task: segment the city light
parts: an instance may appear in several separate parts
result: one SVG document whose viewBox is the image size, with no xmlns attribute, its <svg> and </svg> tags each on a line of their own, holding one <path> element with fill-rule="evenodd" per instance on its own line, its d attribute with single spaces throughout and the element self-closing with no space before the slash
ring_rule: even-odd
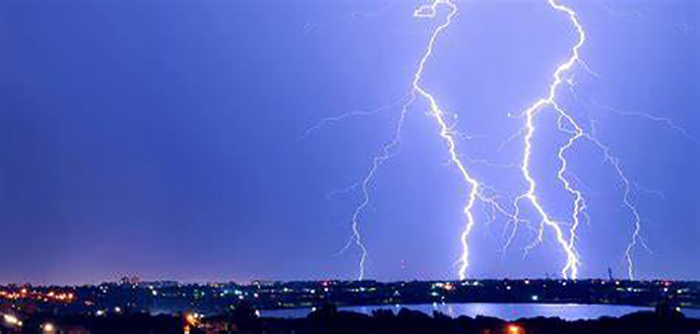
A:
<svg viewBox="0 0 700 334">
<path fill-rule="evenodd" d="M 507 326 L 507 334 L 524 334 L 525 332 L 523 328 L 517 325 L 513 324 Z"/>
<path fill-rule="evenodd" d="M 52 291 L 46 292 L 31 290 L 23 288 L 18 291 L 0 291 L 0 299 L 15 300 L 29 300 L 49 302 L 64 303 L 72 303 L 76 297 L 73 293 L 63 292 L 58 292 Z"/>
<path fill-rule="evenodd" d="M 54 333 L 56 330 L 55 326 L 51 323 L 44 323 L 46 324 L 42 325 L 42 329 L 44 333 Z"/>
<path fill-rule="evenodd" d="M 191 313 L 186 315 L 186 320 L 189 324 L 194 326 L 195 325 L 197 324 L 197 318 L 195 314 L 191 314 Z"/>
<path fill-rule="evenodd" d="M 14 326 L 18 326 L 20 327 L 24 324 L 18 318 L 14 316 L 9 314 L 4 314 L 3 317 L 4 321 L 9 325 Z"/>
</svg>

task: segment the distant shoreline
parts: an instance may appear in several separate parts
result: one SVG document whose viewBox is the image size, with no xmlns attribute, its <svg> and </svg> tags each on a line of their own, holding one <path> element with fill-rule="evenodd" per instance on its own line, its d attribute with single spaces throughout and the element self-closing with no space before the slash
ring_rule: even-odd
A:
<svg viewBox="0 0 700 334">
<path fill-rule="evenodd" d="M 480 303 L 493 304 L 606 305 L 650 308 L 665 303 L 675 308 L 700 309 L 700 282 L 600 280 L 478 280 L 450 281 L 419 281 L 384 283 L 373 281 L 254 282 L 246 285 L 231 283 L 183 284 L 172 281 L 145 282 L 134 278 L 126 278 L 118 282 L 71 287 L 0 286 L 0 301 L 5 300 L 20 308 L 25 307 L 55 310 L 60 313 L 75 314 L 103 314 L 129 312 L 142 312 L 156 314 L 186 312 L 194 312 L 205 315 L 222 314 L 241 305 L 247 304 L 259 310 L 276 310 L 311 309 L 331 304 L 341 307 L 446 304 L 467 304 Z"/>
</svg>

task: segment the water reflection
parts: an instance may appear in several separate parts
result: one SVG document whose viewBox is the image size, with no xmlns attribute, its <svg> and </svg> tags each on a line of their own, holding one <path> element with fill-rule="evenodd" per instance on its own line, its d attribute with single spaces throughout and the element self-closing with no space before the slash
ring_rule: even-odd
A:
<svg viewBox="0 0 700 334">
<path fill-rule="evenodd" d="M 454 304 L 435 304 L 409 305 L 362 306 L 350 307 L 343 307 L 341 310 L 370 314 L 375 310 L 386 309 L 396 312 L 402 307 L 431 314 L 436 310 L 452 317 L 463 315 L 474 317 L 479 315 L 495 317 L 507 320 L 515 320 L 519 318 L 529 318 L 541 316 L 548 317 L 558 317 L 569 320 L 596 319 L 603 316 L 617 317 L 634 312 L 652 310 L 651 308 L 643 307 L 608 305 L 553 304 L 504 304 L 482 303 Z M 269 310 L 261 312 L 263 317 L 299 318 L 304 317 L 309 313 L 311 309 L 289 309 L 285 310 Z M 689 317 L 700 318 L 700 310 L 686 309 L 682 311 Z"/>
</svg>

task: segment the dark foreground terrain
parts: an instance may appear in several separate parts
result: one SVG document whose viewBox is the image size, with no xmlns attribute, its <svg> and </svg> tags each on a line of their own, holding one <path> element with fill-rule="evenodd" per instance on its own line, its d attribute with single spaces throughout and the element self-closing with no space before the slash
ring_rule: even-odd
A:
<svg viewBox="0 0 700 334">
<path fill-rule="evenodd" d="M 23 318 L 5 318 L 0 329 L 0 334 L 13 333 L 77 334 L 165 334 L 176 333 L 203 334 L 207 333 L 292 334 L 450 334 L 576 334 L 580 333 L 593 334 L 700 334 L 700 319 L 687 318 L 682 314 L 669 308 L 658 308 L 656 312 L 638 312 L 618 318 L 601 318 L 597 320 L 567 321 L 556 318 L 542 318 L 522 319 L 512 322 L 489 317 L 464 317 L 452 318 L 437 312 L 430 316 L 420 312 L 403 309 L 396 314 L 390 311 L 377 311 L 371 315 L 339 311 L 329 304 L 301 319 L 257 318 L 255 310 L 249 307 L 240 307 L 225 315 L 213 317 L 204 317 L 194 314 L 152 316 L 145 314 L 130 314 L 99 316 L 65 316 L 59 317 L 36 314 Z"/>
</svg>

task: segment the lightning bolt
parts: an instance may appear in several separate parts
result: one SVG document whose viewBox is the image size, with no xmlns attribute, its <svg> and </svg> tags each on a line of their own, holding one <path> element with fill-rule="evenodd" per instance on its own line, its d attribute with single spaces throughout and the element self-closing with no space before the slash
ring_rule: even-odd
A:
<svg viewBox="0 0 700 334">
<path fill-rule="evenodd" d="M 526 192 L 515 198 L 516 218 L 520 213 L 520 202 L 524 200 L 529 202 L 541 218 L 541 225 L 536 244 L 542 242 L 545 227 L 550 228 L 555 234 L 557 242 L 566 255 L 566 264 L 561 272 L 563 277 L 575 279 L 578 274 L 580 259 L 575 247 L 576 230 L 579 224 L 579 217 L 585 205 L 581 192 L 575 188 L 566 177 L 567 166 L 566 153 L 582 135 L 582 130 L 570 115 L 556 103 L 556 97 L 557 91 L 564 82 L 563 76 L 572 69 L 580 59 L 579 51 L 586 41 L 586 34 L 575 11 L 552 0 L 547 3 L 555 10 L 566 14 L 576 31 L 578 36 L 576 44 L 572 47 L 570 57 L 559 65 L 552 76 L 553 80 L 548 89 L 548 94 L 534 103 L 524 111 L 525 120 L 524 141 L 524 151 L 521 172 L 528 185 Z M 567 143 L 559 149 L 558 156 L 560 167 L 557 176 L 568 192 L 575 198 L 569 240 L 566 237 L 560 222 L 555 221 L 546 211 L 537 196 L 537 183 L 531 173 L 530 166 L 533 147 L 532 140 L 535 134 L 536 128 L 534 122 L 538 112 L 547 107 L 553 107 L 559 114 L 559 128 L 573 134 Z M 574 130 L 568 130 L 564 124 L 565 120 Z M 527 248 L 533 248 L 534 244 Z"/>
<path fill-rule="evenodd" d="M 624 257 L 627 263 L 628 277 L 631 281 L 635 279 L 635 265 L 633 257 L 633 252 L 637 245 L 641 244 L 647 251 L 651 252 L 641 233 L 642 227 L 642 220 L 641 215 L 632 198 L 633 187 L 633 183 L 626 174 L 621 165 L 619 158 L 613 154 L 609 146 L 608 146 L 592 135 L 581 131 L 579 137 L 587 140 L 600 149 L 604 157 L 604 161 L 610 164 L 622 184 L 623 192 L 622 200 L 623 204 L 631 214 L 633 225 L 633 231 L 628 244 L 625 250 Z"/>
<path fill-rule="evenodd" d="M 472 210 L 480 193 L 480 185 L 478 181 L 470 175 L 456 151 L 456 143 L 445 120 L 445 114 L 439 106 L 435 98 L 420 85 L 427 61 L 431 58 L 435 44 L 442 31 L 446 29 L 451 23 L 458 10 L 457 6 L 449 0 L 435 0 L 432 4 L 420 6 L 414 13 L 414 17 L 419 18 L 434 18 L 436 14 L 438 5 L 444 4 L 449 8 L 449 12 L 444 22 L 433 31 L 425 52 L 419 63 L 418 70 L 414 73 L 414 78 L 412 83 L 413 91 L 418 93 L 429 102 L 430 110 L 431 114 L 437 122 L 439 129 L 439 134 L 441 138 L 445 140 L 448 146 L 450 161 L 456 166 L 465 182 L 469 185 L 470 189 L 467 202 L 464 207 L 463 210 L 467 220 L 465 228 L 462 233 L 461 240 L 463 251 L 459 261 L 460 265 L 459 274 L 460 279 L 466 278 L 466 271 L 469 265 L 469 257 L 470 253 L 469 242 L 469 238 L 475 223 L 474 215 Z"/>
<path fill-rule="evenodd" d="M 449 128 L 444 120 L 444 114 L 439 108 L 433 96 L 428 93 L 419 84 L 427 62 L 433 52 L 433 48 L 438 37 L 443 30 L 448 27 L 457 11 L 457 7 L 448 0 L 435 0 L 432 4 L 419 7 L 414 13 L 414 17 L 425 18 L 431 18 L 435 16 L 437 7 L 441 4 L 445 4 L 450 7 L 450 11 L 445 22 L 434 30 L 429 41 L 427 49 L 420 61 L 418 69 L 414 74 L 411 91 L 408 100 L 402 105 L 399 119 L 396 124 L 393 138 L 382 147 L 380 154 L 373 157 L 371 167 L 361 183 L 362 200 L 353 213 L 351 220 L 352 240 L 360 251 L 359 269 L 358 280 L 365 279 L 366 263 L 368 256 L 367 247 L 363 244 L 359 226 L 361 216 L 370 203 L 370 193 L 369 188 L 381 166 L 394 155 L 401 142 L 401 135 L 407 112 L 419 95 L 427 99 L 430 103 L 432 115 L 437 119 L 441 129 L 440 135 L 448 141 L 451 159 L 458 162 L 459 167 L 469 184 L 475 189 L 478 184 L 465 170 L 455 151 L 455 142 L 449 132 Z M 466 247 L 466 239 L 471 230 L 473 223 L 473 217 L 471 210 L 475 200 L 475 195 L 473 189 L 466 209 L 469 223 L 462 240 Z M 464 255 L 462 261 L 467 258 Z"/>
<path fill-rule="evenodd" d="M 463 208 L 463 212 L 466 218 L 466 223 L 460 238 L 462 246 L 462 253 L 459 259 L 459 278 L 463 280 L 467 277 L 467 270 L 470 264 L 470 249 L 469 238 L 476 222 L 473 210 L 477 202 L 481 202 L 491 207 L 495 211 L 513 220 L 518 220 L 515 216 L 507 211 L 496 201 L 497 197 L 487 195 L 488 188 L 473 176 L 472 176 L 457 152 L 455 134 L 447 123 L 445 111 L 441 109 L 435 97 L 420 84 L 428 61 L 433 56 L 435 44 L 442 32 L 450 26 L 458 11 L 458 7 L 450 0 L 435 0 L 430 4 L 420 6 L 414 13 L 414 17 L 431 19 L 435 17 L 439 6 L 444 5 L 449 11 L 444 22 L 435 28 L 430 38 L 424 54 L 420 61 L 412 83 L 413 91 L 426 100 L 429 104 L 430 114 L 435 120 L 438 126 L 440 138 L 444 140 L 447 145 L 450 162 L 456 167 L 460 175 L 469 188 L 467 200 Z"/>
<path fill-rule="evenodd" d="M 416 99 L 416 94 L 412 92 L 409 99 L 402 105 L 400 115 L 395 127 L 394 134 L 391 140 L 382 147 L 381 153 L 373 158 L 371 167 L 360 184 L 361 194 L 362 198 L 360 203 L 355 209 L 352 215 L 351 224 L 352 237 L 341 253 L 348 249 L 353 242 L 357 246 L 360 251 L 359 269 L 358 280 L 364 280 L 366 272 L 366 264 L 368 257 L 368 251 L 363 241 L 359 226 L 361 216 L 370 204 L 371 197 L 370 192 L 370 187 L 376 176 L 380 167 L 388 160 L 394 156 L 397 152 L 401 142 L 401 135 L 405 120 L 406 115 L 409 107 Z"/>
<path fill-rule="evenodd" d="M 623 187 L 622 201 L 632 216 L 633 232 L 624 255 L 627 265 L 629 278 L 634 279 L 635 266 L 632 254 L 636 246 L 640 243 L 644 248 L 649 249 L 641 235 L 642 225 L 641 216 L 632 198 L 633 184 L 624 171 L 618 158 L 612 153 L 611 149 L 592 134 L 585 132 L 573 116 L 557 103 L 557 91 L 564 84 L 572 84 L 564 77 L 579 63 L 586 71 L 591 72 L 581 58 L 580 51 L 586 41 L 586 33 L 574 10 L 553 0 L 548 0 L 549 6 L 567 16 L 577 34 L 577 41 L 571 49 L 569 58 L 559 65 L 552 76 L 553 80 L 545 97 L 539 99 L 523 112 L 525 119 L 523 161 L 521 167 L 522 174 L 528 185 L 527 191 L 515 199 L 516 214 L 515 223 L 519 221 L 520 201 L 527 200 L 535 209 L 542 219 L 536 241 L 526 248 L 526 252 L 543 241 L 545 226 L 554 230 L 557 242 L 566 255 L 566 263 L 561 272 L 564 278 L 577 279 L 581 261 L 576 248 L 577 230 L 581 221 L 581 217 L 585 216 L 586 202 L 583 194 L 568 177 L 572 175 L 568 168 L 567 154 L 579 140 L 586 140 L 592 143 L 602 152 L 605 161 L 612 166 Z M 557 154 L 560 167 L 557 173 L 558 180 L 573 199 L 568 241 L 565 235 L 560 222 L 554 221 L 544 208 L 536 194 L 537 184 L 530 171 L 530 165 L 533 146 L 532 142 L 536 129 L 534 122 L 538 113 L 547 106 L 558 113 L 557 129 L 569 135 L 565 144 L 560 147 Z M 628 113 L 628 115 L 643 117 L 657 122 L 661 122 L 689 137 L 685 131 L 670 120 L 641 113 Z M 515 233 L 515 228 L 506 245 L 510 243 Z"/>
<path fill-rule="evenodd" d="M 460 175 L 469 188 L 467 199 L 463 209 L 466 219 L 466 224 L 460 237 L 462 248 L 462 253 L 458 261 L 460 279 L 466 278 L 466 272 L 469 265 L 470 253 L 469 238 L 475 224 L 475 218 L 473 210 L 477 202 L 481 202 L 491 207 L 494 216 L 496 212 L 512 219 L 517 219 L 514 215 L 508 212 L 496 201 L 497 197 L 486 194 L 489 189 L 472 176 L 457 152 L 457 133 L 453 131 L 448 123 L 446 112 L 441 109 L 435 97 L 424 88 L 421 83 L 427 62 L 432 58 L 436 43 L 442 32 L 450 26 L 458 11 L 457 6 L 450 0 L 435 0 L 431 3 L 419 6 L 414 12 L 414 17 L 422 19 L 432 19 L 436 17 L 438 8 L 442 6 L 447 8 L 448 12 L 444 21 L 433 30 L 423 54 L 414 73 L 410 92 L 407 99 L 402 105 L 399 119 L 396 124 L 393 138 L 382 147 L 379 154 L 372 159 L 372 165 L 360 184 L 361 194 L 361 201 L 352 214 L 351 223 L 352 237 L 341 252 L 345 251 L 353 244 L 360 250 L 359 271 L 358 280 L 365 279 L 368 252 L 360 232 L 360 218 L 370 204 L 370 188 L 381 166 L 388 160 L 395 155 L 400 146 L 403 126 L 410 107 L 419 97 L 425 99 L 429 105 L 429 114 L 437 123 L 440 137 L 447 145 L 450 163 L 456 166 Z M 334 122 L 353 115 L 349 115 L 329 119 L 325 122 Z M 323 125 L 323 121 L 319 126 L 312 128 L 312 131 Z"/>
</svg>

